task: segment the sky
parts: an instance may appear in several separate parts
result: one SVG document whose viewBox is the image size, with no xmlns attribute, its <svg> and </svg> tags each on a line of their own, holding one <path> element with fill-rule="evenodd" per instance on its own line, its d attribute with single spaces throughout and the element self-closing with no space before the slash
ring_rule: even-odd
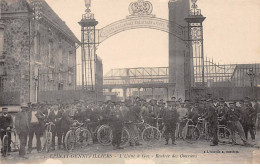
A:
<svg viewBox="0 0 260 167">
<path fill-rule="evenodd" d="M 198 0 L 197 4 L 206 18 L 204 25 L 204 48 L 205 56 L 211 59 L 213 58 L 216 63 L 226 64 L 245 63 L 260 63 L 260 0 Z M 151 67 L 164 67 L 168 66 L 168 34 L 164 32 L 147 29 L 134 29 L 136 30 L 126 31 L 113 36 L 102 43 L 98 46 L 97 55 L 103 59 L 104 74 L 113 68 Z M 92 0 L 92 5 L 91 9 L 94 14 L 96 19 L 99 23 L 96 29 L 100 29 L 107 25 L 119 20 L 126 18 L 129 14 L 128 9 L 129 4 L 137 0 Z M 81 33 L 79 23 L 85 10 L 84 0 L 45 0 L 51 7 L 70 28 L 79 39 Z M 159 18 L 168 19 L 168 0 L 149 0 L 153 5 L 153 13 Z M 80 61 L 80 48 L 77 57 Z"/>
</svg>

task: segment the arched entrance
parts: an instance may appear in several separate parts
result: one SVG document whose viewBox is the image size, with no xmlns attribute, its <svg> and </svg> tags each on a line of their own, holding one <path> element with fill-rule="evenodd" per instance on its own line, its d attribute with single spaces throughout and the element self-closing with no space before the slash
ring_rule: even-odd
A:
<svg viewBox="0 0 260 167">
<path fill-rule="evenodd" d="M 154 29 L 165 32 L 169 34 L 169 85 L 168 90 L 169 94 L 168 97 L 175 96 L 184 99 L 188 98 L 191 86 L 194 81 L 193 58 L 194 52 L 196 52 L 200 49 L 198 58 L 203 59 L 203 38 L 202 23 L 205 18 L 200 13 L 195 5 L 197 0 L 191 0 L 194 11 L 193 15 L 190 9 L 190 0 L 171 0 L 168 2 L 169 10 L 169 20 L 158 18 L 152 13 L 153 7 L 149 1 L 139 0 L 129 5 L 129 11 L 130 15 L 123 19 L 115 22 L 104 27 L 105 28 L 97 29 L 96 27 L 98 23 L 94 18 L 94 14 L 90 12 L 91 1 L 86 1 L 86 5 L 87 9 L 86 14 L 82 15 L 82 19 L 79 23 L 82 29 L 82 88 L 87 89 L 96 90 L 98 85 L 97 80 L 96 68 L 97 54 L 96 55 L 97 46 L 107 39 L 119 33 L 133 29 L 144 28 Z M 204 70 L 197 72 L 196 70 L 196 75 L 203 75 Z M 194 46 L 198 44 L 198 47 Z M 200 60 L 199 62 L 204 62 Z"/>
</svg>

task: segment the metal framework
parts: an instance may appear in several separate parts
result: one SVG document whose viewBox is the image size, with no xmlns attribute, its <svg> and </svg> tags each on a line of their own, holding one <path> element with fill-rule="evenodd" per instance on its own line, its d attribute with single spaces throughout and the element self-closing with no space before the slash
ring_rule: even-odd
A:
<svg viewBox="0 0 260 167">
<path fill-rule="evenodd" d="M 213 59 L 211 60 L 207 58 L 206 59 L 204 63 L 205 69 L 205 82 L 229 82 L 231 81 L 231 77 L 233 73 L 235 68 L 236 68 L 236 65 L 232 64 L 222 65 L 224 64 L 216 64 L 213 60 Z M 196 68 L 197 68 L 197 66 L 193 67 Z M 199 76 L 194 76 L 197 77 L 201 77 Z M 200 78 L 199 80 L 201 80 Z"/>
<path fill-rule="evenodd" d="M 106 73 L 104 77 L 104 89 L 123 88 L 161 88 L 166 87 L 172 84 L 174 85 L 174 83 L 169 83 L 169 80 L 168 67 L 146 67 L 144 68 L 129 68 L 113 69 Z"/>
<path fill-rule="evenodd" d="M 168 67 L 148 67 L 144 68 L 128 68 L 112 69 L 104 75 L 104 89 L 125 88 L 166 88 L 170 85 L 176 85 L 173 83 L 169 83 L 169 76 L 168 71 L 169 71 Z M 205 72 L 204 79 L 207 87 L 230 87 L 228 86 L 239 87 L 250 86 L 250 82 L 253 82 L 253 85 L 257 87 L 260 82 L 260 64 L 222 64 L 216 63 L 211 59 L 206 58 L 204 62 L 204 68 Z M 202 75 L 194 75 L 194 80 L 201 81 L 202 79 Z M 203 68 L 198 66 L 194 66 L 194 68 Z M 201 83 L 195 83 L 195 85 L 199 85 Z M 249 75 L 252 73 L 254 75 Z"/>
</svg>

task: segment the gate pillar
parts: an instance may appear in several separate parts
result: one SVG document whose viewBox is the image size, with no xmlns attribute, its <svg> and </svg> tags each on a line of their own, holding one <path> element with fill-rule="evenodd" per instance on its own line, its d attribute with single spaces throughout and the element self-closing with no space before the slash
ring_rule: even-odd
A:
<svg viewBox="0 0 260 167">
<path fill-rule="evenodd" d="M 176 37 L 173 34 L 169 33 L 169 83 L 176 83 L 176 86 L 170 86 L 169 89 L 169 96 L 173 96 L 177 97 L 177 93 L 179 98 L 185 99 L 185 92 L 186 88 L 185 81 L 185 55 L 188 53 L 189 49 L 186 45 L 185 41 Z M 174 30 L 178 29 L 178 25 L 182 26 L 183 27 L 187 27 L 187 23 L 185 20 L 186 17 L 188 17 L 190 8 L 190 0 L 170 0 L 168 4 L 169 10 L 169 21 L 175 22 L 177 24 L 169 24 L 169 27 L 170 31 L 174 31 Z"/>
</svg>

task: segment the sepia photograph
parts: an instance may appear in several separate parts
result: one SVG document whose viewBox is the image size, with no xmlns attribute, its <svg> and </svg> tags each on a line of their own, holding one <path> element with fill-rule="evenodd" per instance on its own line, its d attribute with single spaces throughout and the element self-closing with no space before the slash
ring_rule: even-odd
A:
<svg viewBox="0 0 260 167">
<path fill-rule="evenodd" d="M 260 0 L 254 0 L 0 0 L 0 127 L 1 147 L 0 164 L 260 164 L 260 15 Z"/>
</svg>

